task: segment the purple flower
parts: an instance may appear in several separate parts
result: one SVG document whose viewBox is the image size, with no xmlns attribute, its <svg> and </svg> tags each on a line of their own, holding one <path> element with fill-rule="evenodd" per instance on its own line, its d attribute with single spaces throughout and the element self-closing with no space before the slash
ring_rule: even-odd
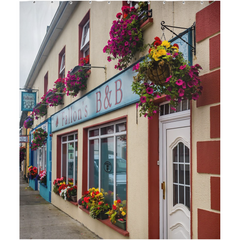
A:
<svg viewBox="0 0 240 240">
<path fill-rule="evenodd" d="M 176 111 L 176 108 L 172 107 L 170 108 L 175 111 Z"/>
<path fill-rule="evenodd" d="M 149 86 L 146 90 L 146 91 L 148 94 L 152 94 L 154 90 L 150 87 Z"/>
<path fill-rule="evenodd" d="M 129 44 L 126 40 L 125 45 L 126 46 L 130 45 Z"/>
<path fill-rule="evenodd" d="M 190 81 L 186 84 L 191 88 L 193 87 L 193 81 Z"/>
<path fill-rule="evenodd" d="M 107 59 L 110 63 L 111 60 L 111 57 L 109 55 Z"/>
<path fill-rule="evenodd" d="M 194 93 L 193 95 L 192 93 L 192 98 L 193 100 L 197 100 L 199 98 L 199 94 L 198 93 Z"/>
<path fill-rule="evenodd" d="M 166 101 L 170 101 L 171 100 L 171 96 L 170 95 L 166 95 Z"/>
<path fill-rule="evenodd" d="M 184 91 L 181 87 L 178 91 L 179 95 L 179 97 L 183 97 L 184 95 Z"/>
<path fill-rule="evenodd" d="M 180 86 L 183 84 L 183 80 L 179 79 L 176 81 L 176 83 L 179 87 Z"/>
<path fill-rule="evenodd" d="M 140 101 L 143 103 L 147 102 L 146 101 L 146 97 L 145 96 L 141 96 Z"/>
<path fill-rule="evenodd" d="M 139 63 L 137 63 L 137 64 L 133 66 L 133 71 L 136 70 L 140 69 L 139 68 Z"/>
</svg>

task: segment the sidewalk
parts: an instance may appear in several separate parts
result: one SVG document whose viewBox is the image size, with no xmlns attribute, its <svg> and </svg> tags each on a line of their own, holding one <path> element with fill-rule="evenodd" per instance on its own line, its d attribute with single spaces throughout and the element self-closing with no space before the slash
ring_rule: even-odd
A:
<svg viewBox="0 0 240 240">
<path fill-rule="evenodd" d="M 70 217 L 66 214 L 41 197 L 38 191 L 32 190 L 24 180 L 20 172 L 20 182 L 19 180 L 20 188 L 20 239 L 101 239 L 85 227 L 79 222 Z"/>
</svg>

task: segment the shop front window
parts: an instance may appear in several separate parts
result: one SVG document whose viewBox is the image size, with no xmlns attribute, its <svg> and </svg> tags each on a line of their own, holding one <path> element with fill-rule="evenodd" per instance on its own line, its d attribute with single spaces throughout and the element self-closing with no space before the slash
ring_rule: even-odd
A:
<svg viewBox="0 0 240 240">
<path fill-rule="evenodd" d="M 61 176 L 65 178 L 66 184 L 73 183 L 73 185 L 77 185 L 77 167 L 78 163 L 77 159 L 78 153 L 78 141 L 77 134 L 70 134 L 72 135 L 63 136 L 61 141 L 62 147 L 61 172 Z"/>
<path fill-rule="evenodd" d="M 114 200 L 121 199 L 122 202 L 126 201 L 126 136 L 126 122 L 121 122 L 115 124 L 107 125 L 92 129 L 89 129 L 88 140 L 89 138 L 89 148 L 88 171 L 88 188 L 92 188 L 92 187 L 101 189 L 105 196 L 105 201 L 112 205 Z"/>
<path fill-rule="evenodd" d="M 37 164 L 38 172 L 43 171 L 41 170 L 46 170 L 46 166 L 47 162 L 46 157 L 47 157 L 46 150 L 46 146 L 41 146 L 43 147 L 38 148 L 37 153 Z"/>
</svg>

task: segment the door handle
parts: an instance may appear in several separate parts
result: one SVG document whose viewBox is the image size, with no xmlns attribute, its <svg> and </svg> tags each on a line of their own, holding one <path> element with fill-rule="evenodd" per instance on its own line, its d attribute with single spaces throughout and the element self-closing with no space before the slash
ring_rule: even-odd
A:
<svg viewBox="0 0 240 240">
<path fill-rule="evenodd" d="M 165 187 L 165 183 L 164 180 L 161 184 L 161 188 L 163 191 L 163 199 L 165 199 L 165 189 L 166 191 Z"/>
</svg>

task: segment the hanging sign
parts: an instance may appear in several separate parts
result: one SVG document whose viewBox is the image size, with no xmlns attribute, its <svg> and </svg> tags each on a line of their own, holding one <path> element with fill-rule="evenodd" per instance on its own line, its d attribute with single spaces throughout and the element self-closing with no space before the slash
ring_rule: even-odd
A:
<svg viewBox="0 0 240 240">
<path fill-rule="evenodd" d="M 28 136 L 26 135 L 20 135 L 20 137 L 19 142 L 22 143 L 28 143 Z"/>
<path fill-rule="evenodd" d="M 137 74 L 132 70 L 133 66 L 129 67 L 129 68 L 115 76 L 96 88 L 91 91 L 84 96 L 52 116 L 52 132 L 54 132 L 67 127 L 72 126 L 91 119 L 121 108 L 139 101 L 139 96 L 133 93 L 131 85 L 132 85 L 133 77 Z"/>
<path fill-rule="evenodd" d="M 36 92 L 22 92 L 21 95 L 21 111 L 33 111 L 33 109 L 36 104 Z"/>
</svg>

